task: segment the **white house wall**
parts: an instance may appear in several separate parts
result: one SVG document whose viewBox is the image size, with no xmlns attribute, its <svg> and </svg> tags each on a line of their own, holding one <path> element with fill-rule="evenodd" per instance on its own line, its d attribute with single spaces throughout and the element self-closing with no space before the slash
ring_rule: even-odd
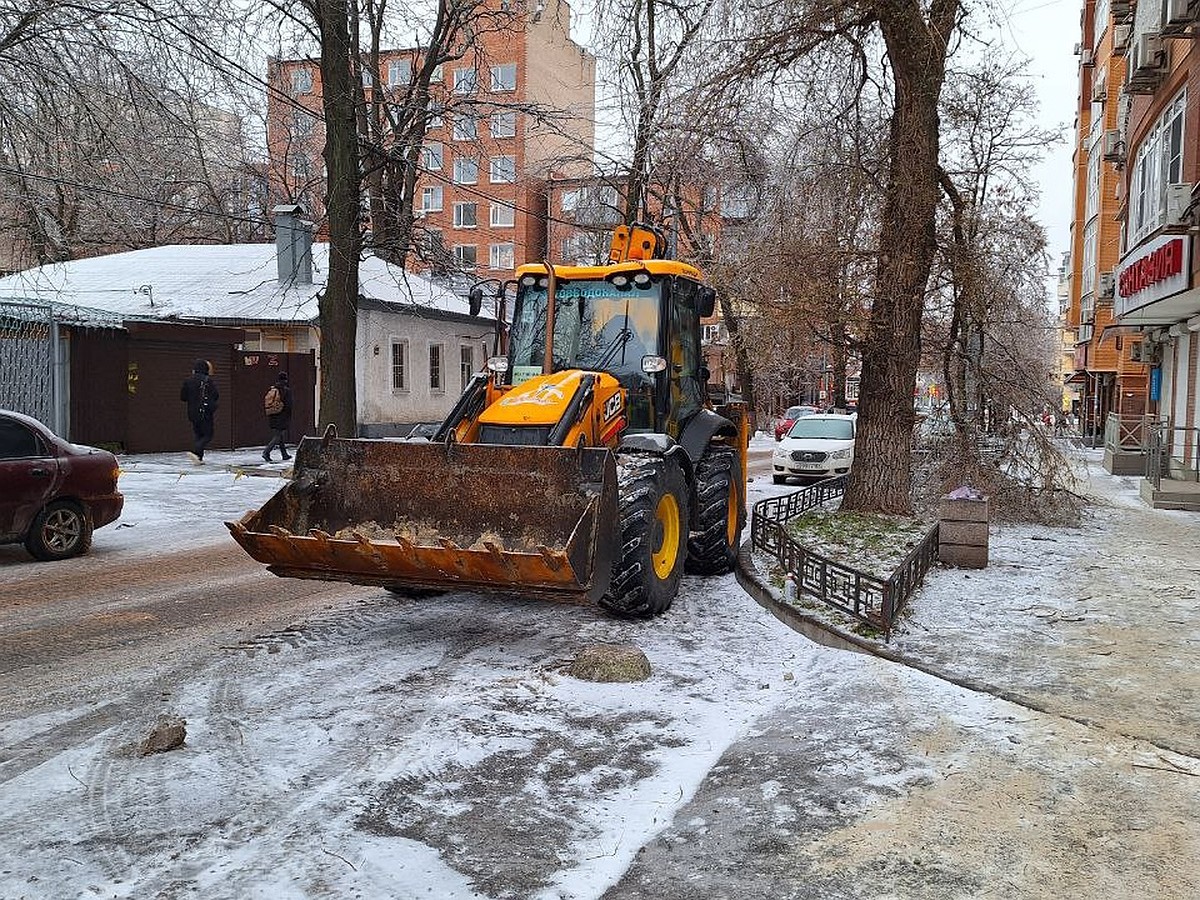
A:
<svg viewBox="0 0 1200 900">
<path fill-rule="evenodd" d="M 360 432 L 368 436 L 405 435 L 416 424 L 440 422 L 450 411 L 464 387 L 460 369 L 463 348 L 471 348 L 471 372 L 483 371 L 491 347 L 493 331 L 490 325 L 459 322 L 359 308 L 356 347 L 357 363 L 357 392 Z M 393 385 L 392 343 L 399 343 L 406 348 L 405 385 L 399 389 Z M 433 344 L 442 347 L 442 388 L 431 388 L 430 349 Z"/>
</svg>

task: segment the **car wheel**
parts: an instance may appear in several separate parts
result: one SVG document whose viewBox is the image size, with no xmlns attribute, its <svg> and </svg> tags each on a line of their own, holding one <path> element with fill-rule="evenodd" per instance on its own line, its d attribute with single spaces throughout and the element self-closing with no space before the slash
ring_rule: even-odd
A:
<svg viewBox="0 0 1200 900">
<path fill-rule="evenodd" d="M 85 553 L 91 546 L 93 529 L 90 516 L 77 504 L 67 501 L 57 501 L 46 506 L 36 517 L 26 538 L 25 547 L 38 560 L 58 560 Z"/>
</svg>

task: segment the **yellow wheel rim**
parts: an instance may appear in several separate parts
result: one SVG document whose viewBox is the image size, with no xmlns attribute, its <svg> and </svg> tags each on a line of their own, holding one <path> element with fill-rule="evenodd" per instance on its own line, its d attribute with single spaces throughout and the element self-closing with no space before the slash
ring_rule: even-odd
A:
<svg viewBox="0 0 1200 900">
<path fill-rule="evenodd" d="M 739 495 L 731 488 L 728 499 L 727 520 L 727 546 L 734 547 L 737 537 L 737 531 L 740 509 Z"/>
<path fill-rule="evenodd" d="M 656 576 L 661 580 L 666 579 L 674 569 L 677 561 L 680 532 L 680 515 L 678 503 L 673 495 L 668 493 L 661 496 L 655 510 L 655 531 L 657 539 L 655 548 L 652 552 L 651 559 Z"/>
</svg>

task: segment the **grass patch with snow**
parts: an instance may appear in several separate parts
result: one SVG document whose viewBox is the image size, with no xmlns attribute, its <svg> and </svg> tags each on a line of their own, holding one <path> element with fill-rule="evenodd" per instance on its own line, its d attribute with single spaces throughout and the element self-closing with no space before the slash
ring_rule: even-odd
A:
<svg viewBox="0 0 1200 900">
<path fill-rule="evenodd" d="M 790 536 L 803 547 L 828 559 L 882 579 L 889 578 L 908 554 L 914 549 L 929 530 L 931 524 L 914 518 L 874 514 L 833 512 L 822 508 L 815 508 L 790 521 L 787 526 Z"/>
</svg>

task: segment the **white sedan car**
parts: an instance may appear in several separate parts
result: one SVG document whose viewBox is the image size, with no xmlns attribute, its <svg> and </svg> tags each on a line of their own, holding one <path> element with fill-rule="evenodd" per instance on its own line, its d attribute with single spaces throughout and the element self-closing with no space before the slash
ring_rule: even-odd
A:
<svg viewBox="0 0 1200 900">
<path fill-rule="evenodd" d="M 776 448 L 773 457 L 773 480 L 777 485 L 789 478 L 814 479 L 828 478 L 848 473 L 853 460 L 856 419 L 855 415 L 821 414 L 798 419 Z"/>
</svg>

